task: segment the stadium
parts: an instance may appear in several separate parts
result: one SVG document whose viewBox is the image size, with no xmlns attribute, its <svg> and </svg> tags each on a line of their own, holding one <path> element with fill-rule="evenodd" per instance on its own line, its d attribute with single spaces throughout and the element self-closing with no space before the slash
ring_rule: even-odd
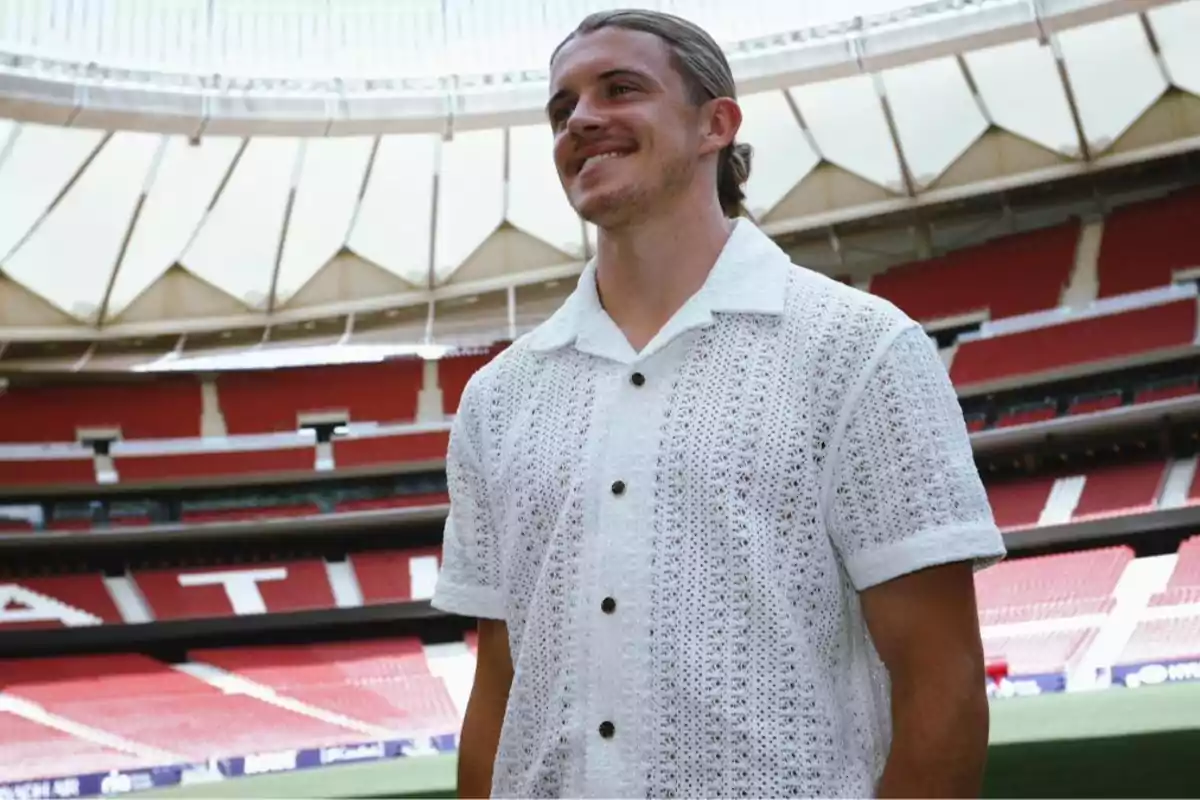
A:
<svg viewBox="0 0 1200 800">
<path fill-rule="evenodd" d="M 630 4 L 690 17 L 720 37 L 739 84 L 743 139 L 756 149 L 744 212 L 803 265 L 891 301 L 924 325 L 948 368 L 1009 559 L 976 575 L 992 722 L 987 796 L 1198 796 L 1200 658 L 1200 0 L 665 0 L 631 4 L 591 0 L 176 0 L 0 0 L 0 800 L 133 794 L 157 797 L 454 797 L 457 738 L 474 670 L 474 623 L 432 609 L 448 502 L 445 460 L 449 429 L 466 383 L 481 366 L 549 317 L 572 291 L 597 237 L 567 204 L 555 173 L 544 115 L 548 54 L 587 12 Z"/>
</svg>

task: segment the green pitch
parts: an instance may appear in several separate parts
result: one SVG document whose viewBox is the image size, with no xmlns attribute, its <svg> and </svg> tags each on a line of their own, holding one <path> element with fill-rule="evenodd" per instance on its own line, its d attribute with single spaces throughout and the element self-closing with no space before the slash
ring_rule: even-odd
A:
<svg viewBox="0 0 1200 800">
<path fill-rule="evenodd" d="M 992 742 L 985 795 L 993 797 L 1165 797 L 1200 796 L 1200 771 L 1193 766 L 1200 749 L 1200 682 L 1079 694 L 1062 694 L 997 701 L 992 704 Z M 142 793 L 138 796 L 170 798 L 297 798 L 454 797 L 456 757 L 438 756 L 324 768 L 286 774 L 237 779 L 226 782 Z"/>
</svg>

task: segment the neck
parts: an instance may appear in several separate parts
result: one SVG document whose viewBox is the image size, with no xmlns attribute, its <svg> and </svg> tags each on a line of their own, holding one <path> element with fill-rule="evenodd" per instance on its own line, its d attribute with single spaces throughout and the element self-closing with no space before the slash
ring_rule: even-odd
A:
<svg viewBox="0 0 1200 800">
<path fill-rule="evenodd" d="M 715 201 L 698 207 L 696 203 L 683 203 L 616 230 L 599 229 L 596 262 L 597 290 L 604 308 L 635 349 L 640 351 L 692 295 L 702 287 L 732 232 L 733 222 L 725 216 Z"/>
</svg>

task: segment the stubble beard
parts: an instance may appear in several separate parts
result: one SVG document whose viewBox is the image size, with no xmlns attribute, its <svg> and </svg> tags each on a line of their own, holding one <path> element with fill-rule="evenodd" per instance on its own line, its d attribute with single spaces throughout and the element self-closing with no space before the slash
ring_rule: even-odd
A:
<svg viewBox="0 0 1200 800">
<path fill-rule="evenodd" d="M 690 185 L 696 169 L 694 162 L 684 156 L 679 156 L 664 163 L 656 181 L 650 182 L 639 180 L 597 197 L 590 198 L 584 206 L 575 205 L 575 209 L 582 219 L 606 231 L 616 231 L 653 216 L 655 211 L 667 205 Z"/>
</svg>

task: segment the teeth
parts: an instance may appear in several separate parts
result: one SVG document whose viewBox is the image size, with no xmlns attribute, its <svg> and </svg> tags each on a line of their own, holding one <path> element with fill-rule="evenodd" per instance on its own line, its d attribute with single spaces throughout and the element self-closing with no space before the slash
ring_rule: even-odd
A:
<svg viewBox="0 0 1200 800">
<path fill-rule="evenodd" d="M 590 157 L 584 161 L 584 166 L 594 161 L 622 157 L 623 153 L 613 152 L 610 152 Z"/>
</svg>

